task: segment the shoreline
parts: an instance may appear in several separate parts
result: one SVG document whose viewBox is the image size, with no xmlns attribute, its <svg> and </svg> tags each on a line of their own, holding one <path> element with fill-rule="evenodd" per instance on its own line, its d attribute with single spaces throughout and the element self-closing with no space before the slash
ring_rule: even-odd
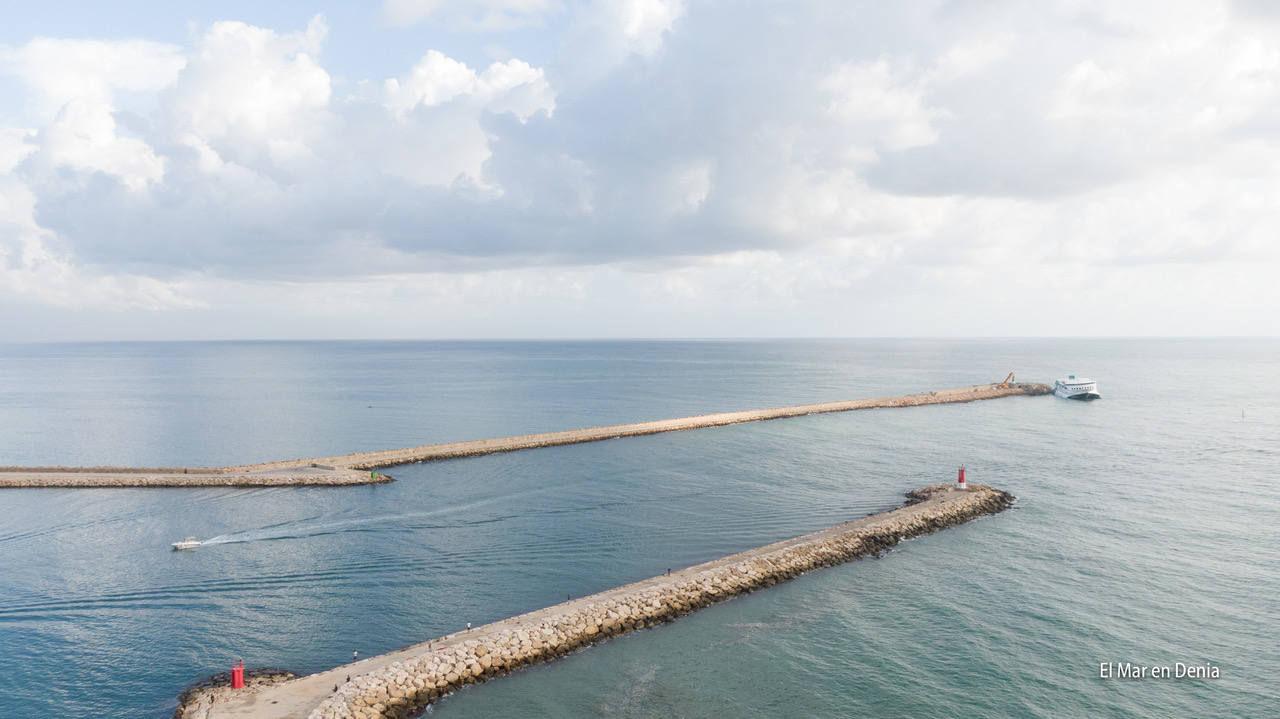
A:
<svg viewBox="0 0 1280 719">
<path fill-rule="evenodd" d="M 712 414 L 499 438 L 443 443 L 319 458 L 296 459 L 219 467 L 141 468 L 120 467 L 0 466 L 0 488 L 200 487 L 219 486 L 252 487 L 281 486 L 350 486 L 395 481 L 377 470 L 385 467 L 606 440 L 816 414 L 871 409 L 961 403 L 1005 397 L 1047 395 L 1052 391 L 1048 385 L 1033 383 L 1013 383 L 1007 386 L 990 384 L 889 397 L 821 403 Z"/>
<path fill-rule="evenodd" d="M 468 684 L 478 683 L 570 654 L 610 638 L 663 623 L 733 597 L 777 584 L 808 572 L 882 553 L 906 538 L 927 534 L 1009 508 L 1015 497 L 983 484 L 961 490 L 950 484 L 936 484 L 907 493 L 907 504 L 892 510 L 555 605 L 272 686 L 250 694 L 225 694 L 200 714 L 182 715 L 194 719 L 225 719 L 236 717 L 263 719 L 342 719 L 414 716 L 435 701 Z"/>
</svg>

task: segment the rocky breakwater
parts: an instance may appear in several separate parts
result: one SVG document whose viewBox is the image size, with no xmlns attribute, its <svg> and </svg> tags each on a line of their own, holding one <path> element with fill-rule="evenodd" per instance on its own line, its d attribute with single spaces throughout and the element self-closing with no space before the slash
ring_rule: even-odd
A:
<svg viewBox="0 0 1280 719">
<path fill-rule="evenodd" d="M 227 486 L 250 487 L 291 485 L 298 486 L 336 486 L 370 484 L 393 480 L 377 470 L 398 465 L 605 440 L 833 412 L 969 402 L 1022 395 L 1046 395 L 1052 391 L 1047 385 L 1031 383 L 1000 383 L 934 391 L 898 396 L 699 415 L 690 417 L 587 428 L 492 439 L 472 440 L 320 458 L 282 460 L 244 465 L 196 468 L 80 467 L 0 467 L 0 488 L 81 487 L 160 487 Z"/>
<path fill-rule="evenodd" d="M 1048 385 L 1035 383 L 1010 383 L 1006 384 L 985 384 L 959 388 L 938 390 L 898 396 L 840 401 L 731 412 L 725 412 L 670 419 L 586 428 L 501 438 L 454 442 L 330 457 L 289 460 L 228 468 L 232 470 L 255 470 L 288 468 L 317 463 L 368 470 L 419 462 L 432 461 L 631 437 L 825 413 L 884 408 L 900 408 L 930 405 L 964 403 L 1008 397 L 1046 395 L 1053 391 Z"/>
<path fill-rule="evenodd" d="M 305 486 L 337 486 L 358 485 L 395 481 L 385 473 L 311 464 L 291 468 L 249 471 L 223 468 L 141 468 L 107 467 L 0 467 L 0 488 L 74 488 L 141 487 L 149 488 L 226 486 L 234 487 Z"/>
<path fill-rule="evenodd" d="M 908 493 L 909 505 L 881 514 L 523 615 L 418 647 L 423 651 L 349 679 L 310 712 L 309 719 L 371 719 L 377 717 L 408 717 L 417 714 L 433 701 L 465 685 L 500 676 L 537 663 L 549 661 L 605 639 L 672 620 L 708 605 L 789 579 L 806 572 L 877 554 L 906 538 L 926 534 L 1007 508 L 1015 498 L 1011 494 L 980 484 L 963 491 L 950 485 L 935 485 Z"/>
</svg>

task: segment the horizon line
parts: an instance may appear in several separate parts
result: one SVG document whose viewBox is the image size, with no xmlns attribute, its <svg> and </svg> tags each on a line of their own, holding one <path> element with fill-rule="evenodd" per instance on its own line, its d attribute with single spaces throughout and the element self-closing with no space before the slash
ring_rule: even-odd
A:
<svg viewBox="0 0 1280 719">
<path fill-rule="evenodd" d="M 0 345 L 111 344 L 242 343 L 286 343 L 429 342 L 452 343 L 477 342 L 755 342 L 782 341 L 863 341 L 886 340 L 941 340 L 962 341 L 995 340 L 1183 340 L 1280 339 L 1280 335 L 972 335 L 926 335 L 828 336 L 824 335 L 766 336 L 746 336 L 708 336 L 633 337 L 621 336 L 477 337 L 349 337 L 271 338 L 233 337 L 193 339 L 74 339 L 26 340 L 0 340 Z"/>
</svg>

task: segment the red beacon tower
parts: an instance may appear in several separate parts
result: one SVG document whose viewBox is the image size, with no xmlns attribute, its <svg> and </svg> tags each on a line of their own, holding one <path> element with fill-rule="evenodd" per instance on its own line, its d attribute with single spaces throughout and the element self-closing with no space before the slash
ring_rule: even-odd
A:
<svg viewBox="0 0 1280 719">
<path fill-rule="evenodd" d="M 966 482 L 965 472 L 966 472 L 965 468 L 962 464 L 958 471 L 958 481 L 957 488 L 961 490 L 967 489 Z"/>
<path fill-rule="evenodd" d="M 231 688 L 236 689 L 240 689 L 244 688 L 244 669 L 243 660 L 241 659 L 236 662 L 231 671 Z"/>
</svg>

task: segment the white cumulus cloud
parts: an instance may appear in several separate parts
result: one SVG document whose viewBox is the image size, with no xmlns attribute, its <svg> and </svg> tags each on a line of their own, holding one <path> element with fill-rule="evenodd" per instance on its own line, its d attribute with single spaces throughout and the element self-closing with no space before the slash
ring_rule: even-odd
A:
<svg viewBox="0 0 1280 719">
<path fill-rule="evenodd" d="M 555 96 L 541 70 L 517 59 L 492 63 L 482 74 L 436 50 L 430 50 L 404 77 L 387 79 L 384 84 L 387 106 L 402 117 L 409 111 L 419 106 L 432 107 L 463 98 L 491 112 L 511 112 L 523 121 L 537 111 L 554 112 Z"/>
<path fill-rule="evenodd" d="M 983 332 L 964 309 L 1011 310 L 1003 332 L 1036 332 L 1038 318 L 1075 302 L 1104 316 L 1105 331 L 1122 334 L 1143 317 L 1188 312 L 1205 328 L 1212 313 L 1252 318 L 1261 332 L 1276 325 L 1260 308 L 1276 293 L 1280 128 L 1280 21 L 1230 3 L 1175 2 L 1159 8 L 1075 0 L 1037 5 L 896 5 L 818 0 L 802 4 L 685 3 L 678 0 L 430 2 L 389 0 L 382 18 L 411 28 L 335 26 L 333 39 L 320 16 L 302 28 L 256 26 L 231 20 L 194 29 L 185 48 L 151 42 L 37 38 L 0 52 L 0 68 L 21 81 L 0 134 L 0 245 L 6 294 L 58 306 L 233 304 L 240 289 L 304 313 L 329 301 L 337 318 L 393 314 L 401 297 L 427 317 L 442 307 L 488 322 L 493 335 L 569 308 L 588 331 L 566 320 L 545 333 L 768 333 Z M 359 31 L 396 46 L 352 60 L 350 50 Z M 500 54 L 469 30 L 501 27 L 523 27 L 502 36 Z M 1238 274 L 1230 288 L 1193 287 L 1198 270 L 1207 283 Z M 1129 279 L 1135 288 L 1126 310 L 1109 312 Z M 421 332 L 467 327 L 422 321 Z"/>
<path fill-rule="evenodd" d="M 921 83 L 896 76 L 887 60 L 882 58 L 872 62 L 843 63 L 823 79 L 819 87 L 831 97 L 828 111 L 849 129 L 854 144 L 866 144 L 891 150 L 899 150 L 933 144 L 938 138 L 938 132 L 933 123 L 935 119 L 945 114 L 943 110 L 925 104 Z"/>
<path fill-rule="evenodd" d="M 239 22 L 216 22 L 199 38 L 170 98 L 174 129 L 184 143 L 208 155 L 205 164 L 216 166 L 218 160 L 228 156 L 250 164 L 264 157 L 282 166 L 297 157 L 310 155 L 309 143 L 322 131 L 331 94 L 330 78 L 317 59 L 328 31 L 323 16 L 316 16 L 302 32 L 280 33 Z"/>
<path fill-rule="evenodd" d="M 103 172 L 119 177 L 131 190 L 140 190 L 164 176 L 164 162 L 143 139 L 121 133 L 115 116 L 118 92 L 153 92 L 171 85 L 185 61 L 176 46 L 139 40 L 111 42 L 107 41 L 35 38 L 20 48 L 0 51 L 0 66 L 21 79 L 29 88 L 27 116 L 38 127 L 39 147 L 35 162 L 49 172 L 65 167 L 84 173 Z"/>
<path fill-rule="evenodd" d="M 384 0 L 381 9 L 381 16 L 393 25 L 411 25 L 430 19 L 435 19 L 467 29 L 484 31 L 507 30 L 541 22 L 546 16 L 562 9 L 562 4 L 557 0 Z"/>
</svg>

